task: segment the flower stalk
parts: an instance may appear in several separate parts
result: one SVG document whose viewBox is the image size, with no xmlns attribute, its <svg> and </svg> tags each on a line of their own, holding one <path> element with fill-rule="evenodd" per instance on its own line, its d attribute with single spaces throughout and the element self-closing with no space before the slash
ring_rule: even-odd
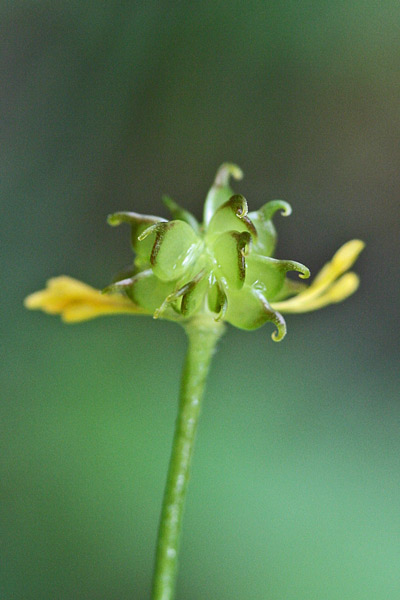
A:
<svg viewBox="0 0 400 600">
<path fill-rule="evenodd" d="M 188 337 L 188 348 L 181 383 L 180 399 L 177 419 L 159 526 L 152 594 L 152 600 L 173 600 L 176 581 L 179 541 L 184 507 L 196 434 L 201 408 L 201 403 L 212 357 L 217 343 L 225 328 L 221 322 L 216 322 L 212 317 L 202 315 L 188 322 L 185 327 Z"/>
</svg>

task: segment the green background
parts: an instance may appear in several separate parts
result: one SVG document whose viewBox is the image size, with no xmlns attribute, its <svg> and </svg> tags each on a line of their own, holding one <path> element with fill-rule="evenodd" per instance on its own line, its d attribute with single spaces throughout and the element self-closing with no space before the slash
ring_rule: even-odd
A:
<svg viewBox="0 0 400 600">
<path fill-rule="evenodd" d="M 0 3 L 2 51 L 1 110 L 3 124 L 1 176 L 2 230 L 1 516 L 2 524 L 0 596 L 2 600 L 139 600 L 148 598 L 158 517 L 176 409 L 180 370 L 185 350 L 184 334 L 177 325 L 145 318 L 114 317 L 73 326 L 23 308 L 22 299 L 52 276 L 66 273 L 101 288 L 131 260 L 128 229 L 107 227 L 106 214 L 120 209 L 167 216 L 159 200 L 165 191 L 200 217 L 203 200 L 219 164 L 229 160 L 242 166 L 246 178 L 236 186 L 254 210 L 272 198 L 285 198 L 295 209 L 290 219 L 275 218 L 281 236 L 277 256 L 305 262 L 315 273 L 342 243 L 357 236 L 368 244 L 356 267 L 362 282 L 359 292 L 344 303 L 313 314 L 287 316 L 288 334 L 282 344 L 271 343 L 269 325 L 249 334 L 229 327 L 215 357 L 201 422 L 185 516 L 177 600 L 398 600 L 400 594 L 400 411 L 398 388 L 397 256 L 400 142 L 400 8 L 397 0 L 367 1 L 74 2 L 17 1 Z"/>
</svg>

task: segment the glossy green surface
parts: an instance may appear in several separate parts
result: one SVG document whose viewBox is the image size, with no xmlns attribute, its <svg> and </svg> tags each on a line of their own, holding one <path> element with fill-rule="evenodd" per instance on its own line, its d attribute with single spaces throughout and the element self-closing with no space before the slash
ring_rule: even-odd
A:
<svg viewBox="0 0 400 600">
<path fill-rule="evenodd" d="M 120 280 L 105 289 L 105 293 L 119 291 L 156 318 L 160 317 L 183 323 L 195 315 L 206 315 L 217 321 L 224 320 L 242 329 L 255 329 L 270 321 L 274 323 L 277 329 L 272 335 L 272 340 L 281 341 L 286 333 L 286 326 L 283 316 L 270 305 L 270 301 L 294 295 L 302 288 L 285 278 L 288 271 L 297 271 L 304 280 L 310 276 L 309 268 L 295 261 L 276 260 L 265 253 L 274 251 L 277 235 L 271 219 L 279 209 L 286 216 L 292 212 L 289 204 L 280 200 L 271 201 L 252 214 L 253 221 L 248 215 L 248 203 L 242 195 L 234 195 L 228 180 L 241 172 L 238 166 L 224 164 L 219 167 L 213 184 L 206 198 L 204 210 L 205 221 L 200 225 L 194 216 L 168 197 L 164 197 L 164 202 L 176 219 L 165 221 L 160 217 L 121 212 L 110 215 L 107 222 L 111 225 L 118 225 L 125 222 L 131 226 L 132 245 L 136 256 L 133 262 L 131 277 Z"/>
</svg>

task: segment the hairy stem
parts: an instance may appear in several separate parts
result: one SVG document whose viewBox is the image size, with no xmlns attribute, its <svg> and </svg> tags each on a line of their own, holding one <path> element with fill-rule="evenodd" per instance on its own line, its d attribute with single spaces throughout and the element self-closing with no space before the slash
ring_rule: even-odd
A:
<svg viewBox="0 0 400 600">
<path fill-rule="evenodd" d="M 173 600 L 177 570 L 178 546 L 184 505 L 195 438 L 205 384 L 212 356 L 219 338 L 223 332 L 224 326 L 210 317 L 201 315 L 189 322 L 185 328 L 188 335 L 188 348 L 181 383 L 180 400 L 170 461 L 165 490 L 159 527 L 155 569 L 153 583 L 152 600 Z"/>
</svg>

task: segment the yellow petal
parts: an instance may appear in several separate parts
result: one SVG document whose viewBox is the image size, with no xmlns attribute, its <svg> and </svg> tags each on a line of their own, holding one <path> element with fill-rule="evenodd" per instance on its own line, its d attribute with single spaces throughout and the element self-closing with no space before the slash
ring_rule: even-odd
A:
<svg viewBox="0 0 400 600">
<path fill-rule="evenodd" d="M 355 239 L 344 244 L 334 255 L 330 262 L 325 265 L 317 275 L 313 283 L 313 286 L 327 286 L 350 268 L 355 262 L 361 252 L 365 248 L 365 243 L 360 240 Z"/>
<path fill-rule="evenodd" d="M 359 279 L 357 275 L 353 273 L 349 273 L 343 275 L 353 264 L 364 247 L 364 242 L 357 240 L 351 240 L 345 244 L 336 252 L 331 261 L 326 264 L 317 275 L 314 280 L 308 288 L 296 296 L 281 302 L 273 303 L 272 307 L 276 310 L 283 312 L 290 312 L 295 313 L 306 312 L 319 309 L 332 303 L 342 301 L 356 291 L 359 284 Z"/>
<path fill-rule="evenodd" d="M 281 302 L 271 304 L 273 309 L 288 313 L 300 313 L 307 312 L 319 309 L 331 304 L 340 302 L 344 300 L 355 292 L 359 285 L 359 276 L 352 272 L 344 274 L 325 291 L 320 296 L 314 297 L 309 297 L 301 298 L 302 294 L 294 298 Z"/>
<path fill-rule="evenodd" d="M 30 309 L 40 309 L 50 314 L 60 314 L 64 322 L 78 322 L 109 314 L 118 314 L 125 313 L 142 314 L 146 312 L 124 296 L 117 294 L 104 294 L 88 285 L 68 276 L 59 276 L 48 281 L 46 289 L 34 293 L 27 297 L 24 302 L 25 306 Z"/>
</svg>

